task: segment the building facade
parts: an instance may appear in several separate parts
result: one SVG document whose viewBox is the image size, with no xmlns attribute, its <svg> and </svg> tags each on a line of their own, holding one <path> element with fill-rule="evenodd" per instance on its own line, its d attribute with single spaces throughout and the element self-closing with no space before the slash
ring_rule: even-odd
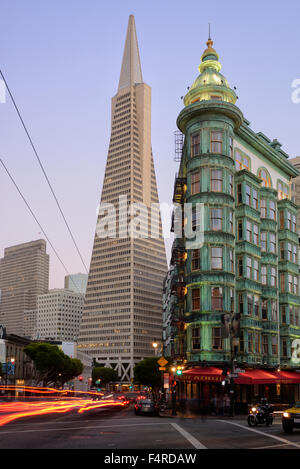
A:
<svg viewBox="0 0 300 469">
<path fill-rule="evenodd" d="M 42 239 L 6 248 L 4 251 L 4 256 L 0 261 L 0 287 L 2 292 L 1 296 L 0 311 L 0 323 L 5 326 L 8 334 L 24 335 L 24 311 L 36 310 L 37 302 L 37 295 L 48 292 L 49 278 L 49 257 L 46 251 L 46 242 Z"/>
<path fill-rule="evenodd" d="M 88 274 L 78 273 L 77 274 L 73 274 L 65 276 L 64 288 L 70 290 L 71 290 L 77 293 L 82 293 L 80 294 L 85 295 L 87 286 Z"/>
<path fill-rule="evenodd" d="M 7 384 L 24 385 L 32 385 L 33 369 L 33 363 L 24 352 L 24 348 L 31 343 L 31 340 L 14 334 L 4 334 L 3 338 L 0 341 L 0 360 L 2 371 L 0 374 L 0 384 L 3 385 Z M 8 367 L 8 363 L 12 363 L 10 370 Z M 5 395 L 8 391 L 2 391 Z"/>
<path fill-rule="evenodd" d="M 176 235 L 173 247 L 171 265 L 174 272 L 170 288 L 176 299 L 172 306 L 172 319 L 177 328 L 172 330 L 172 353 L 174 358 L 189 367 L 204 364 L 221 368 L 226 364 L 234 363 L 241 368 L 294 369 L 299 366 L 300 322 L 299 272 L 297 219 L 298 207 L 292 200 L 291 179 L 300 173 L 289 161 L 278 140 L 271 140 L 262 133 L 255 133 L 236 104 L 237 96 L 222 73 L 218 55 L 209 39 L 199 67 L 200 74 L 184 98 L 184 108 L 178 116 L 177 124 L 184 137 L 179 173 L 175 178 L 174 200 L 175 206 L 173 229 Z"/>
<path fill-rule="evenodd" d="M 96 359 L 98 363 L 116 368 L 122 382 L 131 382 L 134 365 L 143 358 L 155 355 L 152 345 L 153 338 L 162 338 L 162 285 L 167 269 L 165 250 L 159 211 L 157 209 L 158 197 L 151 143 L 151 88 L 143 81 L 134 19 L 132 14 L 129 19 L 118 91 L 112 100 L 111 134 L 98 219 L 90 267 L 84 310 L 80 328 L 79 349 Z M 112 208 L 114 213 L 106 220 L 110 231 L 104 235 L 101 231 L 106 216 L 103 207 Z M 140 223 L 138 229 L 135 224 L 135 216 L 138 212 Z"/>
<path fill-rule="evenodd" d="M 78 339 L 80 323 L 82 315 L 84 301 L 84 297 L 81 293 L 76 293 L 70 290 L 64 289 L 53 289 L 46 294 L 38 296 L 37 303 L 36 328 L 36 339 L 40 340 L 45 339 L 57 340 L 69 342 L 75 341 Z"/>
<path fill-rule="evenodd" d="M 291 187 L 292 200 L 296 203 L 297 206 L 300 206 L 300 176 L 296 176 L 298 177 L 293 178 L 292 182 Z M 290 158 L 289 161 L 299 172 L 300 170 L 300 158 L 299 156 L 295 158 Z M 300 234 L 300 209 L 298 212 L 298 234 Z"/>
<path fill-rule="evenodd" d="M 31 339 L 35 339 L 36 335 L 37 317 L 37 309 L 33 310 L 25 310 L 24 313 L 24 337 L 30 338 Z"/>
</svg>

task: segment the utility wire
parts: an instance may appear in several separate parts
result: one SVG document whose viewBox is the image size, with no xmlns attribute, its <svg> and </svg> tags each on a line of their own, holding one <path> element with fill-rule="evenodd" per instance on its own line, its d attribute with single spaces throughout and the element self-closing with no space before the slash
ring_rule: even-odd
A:
<svg viewBox="0 0 300 469">
<path fill-rule="evenodd" d="M 47 175 L 39 156 L 31 137 L 23 119 L 17 105 L 12 93 L 5 78 L 1 69 L 0 68 L 0 73 L 4 82 L 15 109 L 18 115 L 27 136 L 36 157 L 51 191 L 56 203 L 59 210 L 67 228 L 74 244 L 87 274 L 89 273 L 74 237 L 61 207 L 59 203 L 53 188 Z M 2 165 L 3 163 L 1 159 Z"/>
<path fill-rule="evenodd" d="M 0 157 L 0 161 L 6 172 L 14 185 L 25 204 L 41 230 L 48 242 L 52 248 L 56 256 L 66 272 L 70 277 L 70 278 L 80 294 L 83 296 L 82 294 L 77 287 L 77 286 L 70 275 L 69 271 L 68 270 L 59 255 L 40 223 L 37 218 L 21 191 L 10 172 L 9 171 L 2 159 Z"/>
</svg>

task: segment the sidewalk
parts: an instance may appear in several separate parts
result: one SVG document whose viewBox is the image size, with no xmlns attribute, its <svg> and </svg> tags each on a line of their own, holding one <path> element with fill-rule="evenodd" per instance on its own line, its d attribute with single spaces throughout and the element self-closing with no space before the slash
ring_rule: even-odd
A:
<svg viewBox="0 0 300 469">
<path fill-rule="evenodd" d="M 177 418 L 185 419 L 214 420 L 218 419 L 218 420 L 222 419 L 227 420 L 247 420 L 247 414 L 238 414 L 233 416 L 225 415 L 202 415 L 199 413 L 193 412 L 189 410 L 176 410 L 176 415 L 172 415 L 172 409 L 166 409 L 165 411 L 160 413 L 160 417 Z M 274 420 L 281 420 L 281 413 L 273 413 Z"/>
<path fill-rule="evenodd" d="M 203 419 L 201 420 L 208 419 L 232 419 L 236 418 L 241 419 L 248 417 L 245 415 L 237 415 L 233 417 L 231 417 L 227 415 L 202 415 L 199 413 L 193 412 L 189 410 L 177 410 L 176 408 L 176 415 L 172 415 L 172 409 L 167 409 L 163 412 L 160 412 L 160 417 L 176 418 L 193 419 Z"/>
</svg>

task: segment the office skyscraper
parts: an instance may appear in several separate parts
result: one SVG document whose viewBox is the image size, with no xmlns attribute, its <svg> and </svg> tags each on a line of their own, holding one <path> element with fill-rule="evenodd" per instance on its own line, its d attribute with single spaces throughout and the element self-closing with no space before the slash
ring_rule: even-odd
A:
<svg viewBox="0 0 300 469">
<path fill-rule="evenodd" d="M 117 370 L 122 381 L 127 382 L 133 377 L 133 365 L 145 357 L 154 356 L 153 338 L 162 339 L 162 287 L 167 268 L 165 250 L 160 217 L 157 212 L 158 196 L 151 144 L 151 88 L 143 81 L 134 18 L 131 14 L 128 26 L 118 90 L 112 101 L 111 136 L 107 160 L 100 207 L 105 203 L 116 208 L 116 237 L 111 231 L 114 225 L 110 225 L 110 237 L 101 237 L 99 230 L 103 217 L 100 209 L 91 261 L 79 339 L 79 348 L 104 365 L 111 366 Z M 131 230 L 128 225 L 132 227 L 135 217 L 129 213 L 134 204 L 134 210 L 139 206 L 142 221 L 139 236 L 130 236 Z M 150 217 L 151 206 L 153 216 L 150 228 Z"/>
<path fill-rule="evenodd" d="M 46 293 L 48 291 L 49 279 L 49 256 L 46 252 L 46 242 L 42 239 L 6 248 L 4 251 L 4 256 L 0 261 L 0 286 L 2 293 L 0 307 L 0 324 L 6 326 L 7 333 L 11 334 L 24 335 L 24 315 L 27 315 L 26 311 L 36 310 L 37 302 L 37 295 Z"/>
</svg>

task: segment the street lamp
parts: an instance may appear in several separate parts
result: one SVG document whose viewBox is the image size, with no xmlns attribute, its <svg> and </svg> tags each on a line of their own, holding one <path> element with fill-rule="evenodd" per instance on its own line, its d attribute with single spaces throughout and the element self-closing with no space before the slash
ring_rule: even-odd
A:
<svg viewBox="0 0 300 469">
<path fill-rule="evenodd" d="M 155 356 L 157 356 L 158 344 L 157 340 L 156 339 L 155 337 L 152 343 L 152 345 L 155 351 Z"/>
</svg>

